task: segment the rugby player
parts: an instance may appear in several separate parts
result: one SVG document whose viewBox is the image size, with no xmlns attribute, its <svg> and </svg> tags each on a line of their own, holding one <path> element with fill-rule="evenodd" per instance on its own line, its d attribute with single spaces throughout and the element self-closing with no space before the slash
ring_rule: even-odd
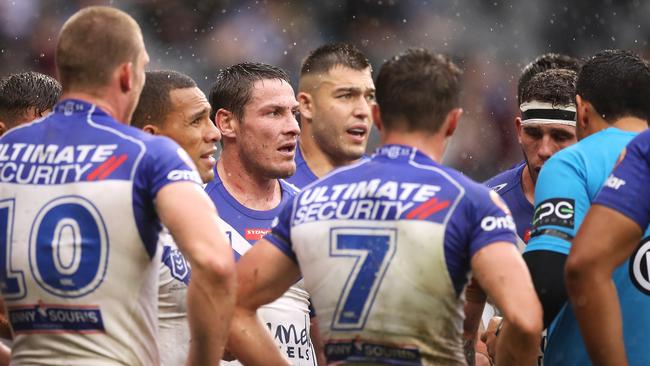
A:
<svg viewBox="0 0 650 366">
<path fill-rule="evenodd" d="M 642 130 L 646 129 L 650 108 L 647 101 L 650 96 L 650 66 L 642 59 L 628 52 L 617 50 L 607 50 L 598 53 L 586 61 L 579 73 L 576 85 L 577 135 L 580 142 L 558 152 L 546 162 L 540 173 L 535 190 L 535 209 L 531 238 L 523 255 L 532 275 L 536 290 L 544 308 L 545 327 L 547 327 L 547 345 L 544 356 L 544 365 L 582 365 L 589 364 L 587 353 L 581 338 L 573 309 L 567 301 L 564 279 L 564 265 L 573 239 L 589 208 L 613 167 L 617 158 L 627 143 Z M 635 318 L 629 318 L 631 335 L 635 335 L 633 323 L 639 321 Z M 619 269 L 625 273 L 629 288 L 633 288 L 626 269 Z M 625 287 L 618 287 L 623 292 Z"/>
<path fill-rule="evenodd" d="M 298 109 L 298 103 L 286 72 L 274 66 L 260 63 L 244 63 L 231 66 L 221 71 L 211 89 L 209 96 L 215 122 L 223 135 L 222 144 L 223 149 L 217 166 L 215 179 L 207 185 L 206 191 L 219 210 L 222 225 L 225 229 L 237 260 L 249 250 L 254 243 L 270 231 L 271 223 L 285 204 L 293 199 L 298 189 L 281 179 L 292 175 L 296 169 L 294 158 L 300 132 L 295 116 Z M 275 301 L 258 309 L 260 318 L 275 341 L 276 345 L 293 365 L 316 365 L 314 351 L 310 338 L 309 295 L 304 288 L 303 280 L 291 285 L 285 294 Z"/>
<path fill-rule="evenodd" d="M 312 51 L 303 62 L 300 74 L 298 100 L 300 104 L 300 120 L 301 134 L 299 146 L 296 152 L 296 173 L 286 180 L 301 188 L 339 167 L 347 165 L 357 161 L 364 155 L 371 127 L 371 107 L 375 99 L 375 90 L 371 72 L 371 66 L 366 56 L 353 45 L 344 43 L 333 43 L 324 45 Z"/>
<path fill-rule="evenodd" d="M 210 106 L 204 94 L 189 76 L 173 71 L 146 71 L 145 85 L 133 115 L 131 124 L 151 134 L 169 137 L 181 146 L 190 157 L 196 167 L 202 182 L 207 183 L 213 179 L 216 161 L 213 156 L 216 150 L 215 144 L 221 139 L 220 133 L 210 118 Z M 186 294 L 191 274 L 191 269 L 168 231 L 164 230 L 158 237 L 162 252 L 159 268 L 158 315 L 158 338 L 161 351 L 161 366 L 182 365 L 189 354 L 190 334 L 187 318 Z"/>
<path fill-rule="evenodd" d="M 555 152 L 576 142 L 575 129 L 575 77 L 580 65 L 579 61 L 568 56 L 550 53 L 542 55 L 526 66 L 518 81 L 518 100 L 521 116 L 515 117 L 515 126 L 524 157 L 524 161 L 486 181 L 485 184 L 499 193 L 510 209 L 516 224 L 518 235 L 525 244 L 530 239 L 530 228 L 533 215 L 533 205 L 535 185 L 541 167 Z M 548 74 L 549 70 L 564 69 L 565 71 Z M 537 76 L 544 72 L 544 76 Z"/>
<path fill-rule="evenodd" d="M 567 288 L 587 350 L 593 363 L 597 365 L 645 365 L 650 363 L 646 345 L 642 340 L 647 339 L 647 326 L 650 322 L 649 308 L 650 281 L 648 261 L 649 242 L 647 238 L 639 245 L 643 233 L 647 237 L 650 222 L 648 204 L 648 180 L 650 172 L 648 161 L 650 154 L 650 131 L 644 131 L 623 150 L 622 159 L 608 178 L 589 211 L 574 241 L 567 260 L 566 273 Z M 650 114 L 646 114 L 646 120 L 650 120 Z"/>
<path fill-rule="evenodd" d="M 0 79 L 0 136 L 8 130 L 23 123 L 30 122 L 51 112 L 52 108 L 58 100 L 61 93 L 61 86 L 54 78 L 37 72 L 30 71 L 21 73 L 11 74 Z"/>
<path fill-rule="evenodd" d="M 463 291 L 470 270 L 506 315 L 496 363 L 524 365 L 534 362 L 542 328 L 542 313 L 529 276 L 515 244 L 514 223 L 506 206 L 496 193 L 453 170 L 439 164 L 448 138 L 453 134 L 462 111 L 459 107 L 460 70 L 446 57 L 420 49 L 410 50 L 391 59 L 382 66 L 377 79 L 377 99 L 380 106 L 373 109 L 373 116 L 383 144 L 372 158 L 337 170 L 307 187 L 283 208 L 270 233 L 254 246 L 238 263 L 238 302 L 229 341 L 233 354 L 246 356 L 246 365 L 278 365 L 287 363 L 255 315 L 256 309 L 281 295 L 302 275 L 320 320 L 322 339 L 326 341 L 325 354 L 329 363 L 466 365 L 462 341 L 463 321 Z"/>
<path fill-rule="evenodd" d="M 15 335 L 12 353 L 12 365 L 124 365 L 159 365 L 156 335 L 158 257 L 157 241 L 161 223 L 169 229 L 191 264 L 194 274 L 188 292 L 188 315 L 192 336 L 188 364 L 214 364 L 221 356 L 233 303 L 234 277 L 232 256 L 224 237 L 218 231 L 216 210 L 201 188 L 197 173 L 189 157 L 171 140 L 146 134 L 128 125 L 145 81 L 144 67 L 148 60 L 139 25 L 126 13 L 110 7 L 88 7 L 77 12 L 63 25 L 57 41 L 56 64 L 64 95 L 52 113 L 40 121 L 11 129 L 0 141 L 0 221 L 3 237 L 0 284 Z"/>
</svg>

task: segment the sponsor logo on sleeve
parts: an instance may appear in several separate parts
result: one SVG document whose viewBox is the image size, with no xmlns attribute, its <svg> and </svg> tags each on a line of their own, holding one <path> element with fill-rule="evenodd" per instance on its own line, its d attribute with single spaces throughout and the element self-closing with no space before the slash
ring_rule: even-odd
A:
<svg viewBox="0 0 650 366">
<path fill-rule="evenodd" d="M 483 218 L 480 225 L 482 230 L 487 231 L 487 232 L 499 229 L 508 229 L 512 231 L 516 231 L 516 226 L 513 219 L 510 215 L 499 217 L 491 216 L 487 216 Z"/>
<path fill-rule="evenodd" d="M 617 190 L 622 186 L 626 184 L 626 181 L 622 179 L 617 177 L 612 174 L 607 179 L 605 183 L 605 186 L 612 189 Z"/>
<path fill-rule="evenodd" d="M 639 246 L 630 258 L 629 267 L 629 274 L 632 282 L 638 290 L 647 295 L 650 295 L 650 237 L 642 241 Z"/>
<path fill-rule="evenodd" d="M 566 198 L 553 198 L 541 202 L 536 208 L 534 214 L 532 223 L 534 228 L 537 228 L 541 226 L 551 225 L 574 229 L 575 200 Z"/>
</svg>

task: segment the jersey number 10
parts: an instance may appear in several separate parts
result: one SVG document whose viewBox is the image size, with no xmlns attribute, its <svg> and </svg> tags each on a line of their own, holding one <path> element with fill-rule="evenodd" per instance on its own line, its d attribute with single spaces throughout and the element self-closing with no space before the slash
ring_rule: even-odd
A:
<svg viewBox="0 0 650 366">
<path fill-rule="evenodd" d="M 13 199 L 0 201 L 0 286 L 5 299 L 16 300 L 26 296 L 25 275 L 23 271 L 14 269 L 18 255 L 12 254 L 18 245 L 27 246 L 28 265 L 32 276 L 40 287 L 51 294 L 66 298 L 78 298 L 95 290 L 102 282 L 107 268 L 109 243 L 106 226 L 98 210 L 91 202 L 80 196 L 65 196 L 50 201 L 38 211 L 30 229 L 28 243 L 14 242 L 12 238 L 14 221 L 15 203 Z"/>
</svg>

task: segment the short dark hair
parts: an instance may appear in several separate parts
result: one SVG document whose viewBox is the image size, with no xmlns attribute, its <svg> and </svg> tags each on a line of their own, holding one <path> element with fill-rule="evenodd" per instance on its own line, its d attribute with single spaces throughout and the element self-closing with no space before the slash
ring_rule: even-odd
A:
<svg viewBox="0 0 650 366">
<path fill-rule="evenodd" d="M 379 72 L 376 83 L 376 96 L 385 129 L 399 129 L 407 131 L 425 131 L 433 134 L 439 130 L 447 114 L 454 108 L 459 106 L 460 84 L 461 70 L 446 56 L 423 49 L 410 49 L 405 52 L 395 56 L 383 64 Z"/>
<path fill-rule="evenodd" d="M 628 51 L 618 50 L 605 50 L 598 53 L 587 60 L 579 73 L 576 88 L 576 93 L 593 106 L 599 115 L 609 123 L 613 123 L 618 119 L 624 117 L 636 117 L 650 122 L 650 65 L 640 57 Z"/>
<path fill-rule="evenodd" d="M 23 117 L 29 108 L 34 108 L 36 113 L 40 115 L 45 111 L 52 108 L 58 100 L 61 94 L 61 86 L 58 81 L 51 77 L 37 72 L 30 71 L 21 73 L 11 74 L 5 77 L 0 80 L 0 119 L 11 127 L 15 126 Z"/>
<path fill-rule="evenodd" d="M 244 110 L 245 105 L 249 102 L 252 94 L 252 87 L 255 82 L 262 80 L 280 80 L 290 84 L 290 80 L 287 72 L 280 68 L 269 64 L 245 62 L 228 67 L 220 71 L 209 93 L 209 100 L 211 107 L 211 118 L 214 120 L 217 110 L 222 108 L 231 112 L 239 119 L 243 118 Z"/>
<path fill-rule="evenodd" d="M 552 69 L 567 69 L 578 73 L 583 62 L 577 58 L 562 54 L 554 53 L 546 53 L 539 56 L 534 60 L 525 66 L 518 80 L 518 103 L 520 104 L 526 101 L 522 98 L 523 91 L 532 78 L 537 74 Z"/>
<path fill-rule="evenodd" d="M 522 92 L 521 103 L 535 101 L 550 103 L 555 106 L 561 106 L 574 105 L 575 101 L 577 74 L 575 71 L 564 69 L 551 69 L 535 74 L 526 85 Z"/>
<path fill-rule="evenodd" d="M 330 43 L 321 46 L 311 52 L 303 61 L 300 74 L 301 77 L 307 74 L 312 74 L 327 73 L 334 67 L 338 65 L 346 67 L 355 70 L 364 70 L 372 67 L 366 56 L 354 45 L 347 43 Z"/>
<path fill-rule="evenodd" d="M 131 121 L 131 125 L 141 128 L 148 124 L 152 124 L 160 126 L 171 109 L 171 104 L 170 91 L 177 89 L 181 89 L 197 87 L 197 85 L 192 78 L 179 72 L 167 70 L 161 70 L 157 71 L 147 71 L 145 74 L 145 83 L 137 106 L 133 114 Z"/>
</svg>

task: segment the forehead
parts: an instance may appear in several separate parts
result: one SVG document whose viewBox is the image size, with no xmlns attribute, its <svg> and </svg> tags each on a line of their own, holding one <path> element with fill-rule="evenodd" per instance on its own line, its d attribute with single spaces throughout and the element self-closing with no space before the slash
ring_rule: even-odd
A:
<svg viewBox="0 0 650 366">
<path fill-rule="evenodd" d="M 315 75 L 319 82 L 320 86 L 336 89 L 339 88 L 351 88 L 374 89 L 374 84 L 373 82 L 370 68 L 359 70 L 352 69 L 341 65 L 337 65 L 330 69 L 327 73 Z"/>
<path fill-rule="evenodd" d="M 209 108 L 209 103 L 204 93 L 197 87 L 191 87 L 189 88 L 184 88 L 174 89 L 169 92 L 170 100 L 170 104 L 176 109 L 188 110 L 193 113 L 196 109 L 200 109 L 205 107 Z"/>
<path fill-rule="evenodd" d="M 291 108 L 295 107 L 297 104 L 293 88 L 290 84 L 283 80 L 277 79 L 264 79 L 254 82 L 251 88 L 251 97 L 247 106 L 255 108 L 262 108 L 269 105 Z"/>
<path fill-rule="evenodd" d="M 576 130 L 576 127 L 557 123 L 548 124 L 531 123 L 522 127 L 526 130 L 529 129 L 534 129 L 539 131 L 543 133 L 562 132 L 570 133 L 574 134 Z"/>
</svg>

